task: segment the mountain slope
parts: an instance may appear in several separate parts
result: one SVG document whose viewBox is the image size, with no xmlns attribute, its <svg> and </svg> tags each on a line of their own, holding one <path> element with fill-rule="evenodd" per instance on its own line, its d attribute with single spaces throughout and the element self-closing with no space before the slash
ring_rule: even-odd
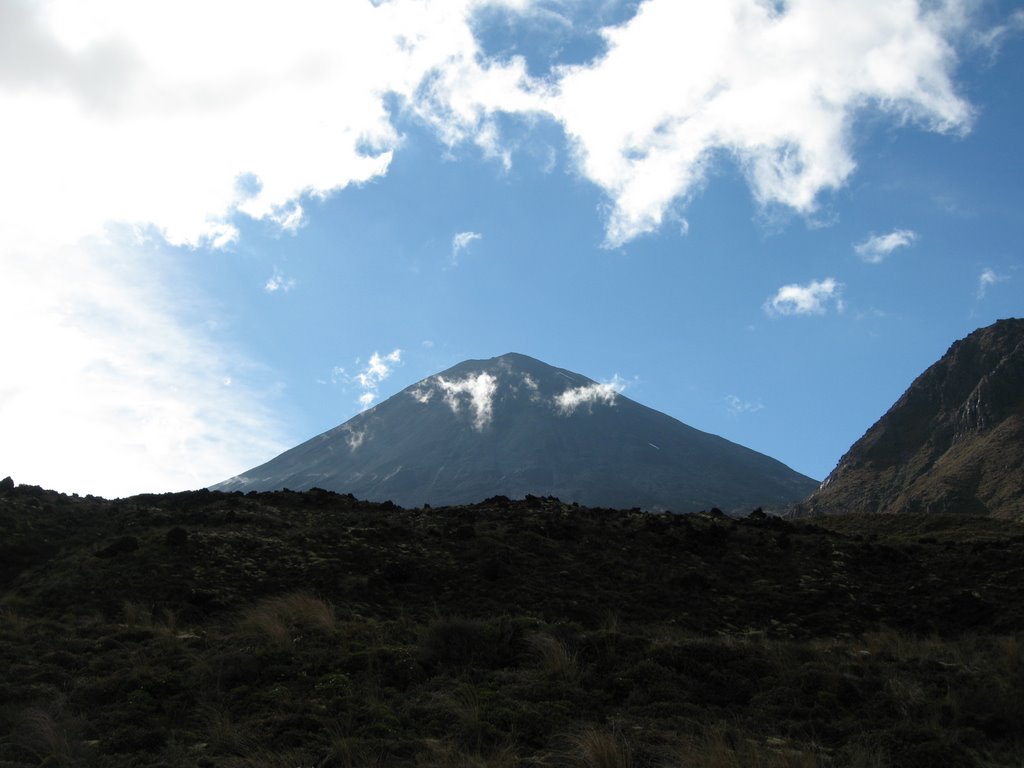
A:
<svg viewBox="0 0 1024 768">
<path fill-rule="evenodd" d="M 383 403 L 249 471 L 213 487 L 217 490 L 256 490 L 325 488 L 373 500 L 389 499 L 403 506 L 471 503 L 492 496 L 551 495 L 589 505 L 694 511 L 715 506 L 736 509 L 787 504 L 806 495 L 817 483 L 773 459 L 687 425 L 626 398 L 607 385 L 512 352 L 489 360 L 469 360 L 414 384 Z"/>
<path fill-rule="evenodd" d="M 799 507 L 801 512 L 812 514 L 840 512 L 943 512 L 991 515 L 1004 518 L 1018 518 L 1024 515 L 1024 320 L 1012 318 L 978 330 L 952 345 L 945 355 L 916 379 L 892 408 L 853 445 L 818 491 Z"/>
</svg>

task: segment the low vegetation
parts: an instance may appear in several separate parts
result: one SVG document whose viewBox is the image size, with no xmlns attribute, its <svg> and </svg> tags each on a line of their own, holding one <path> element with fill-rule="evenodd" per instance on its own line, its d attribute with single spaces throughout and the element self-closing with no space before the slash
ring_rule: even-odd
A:
<svg viewBox="0 0 1024 768">
<path fill-rule="evenodd" d="M 738 521 L 710 514 L 681 517 L 575 507 L 550 498 L 494 499 L 467 507 L 405 510 L 324 492 L 240 494 L 197 492 L 109 501 L 20 486 L 0 492 L 0 699 L 0 766 L 278 767 L 283 766 L 618 767 L 1021 766 L 1024 753 L 1024 526 L 946 517 L 898 521 L 864 517 L 792 523 L 757 514 Z"/>
</svg>

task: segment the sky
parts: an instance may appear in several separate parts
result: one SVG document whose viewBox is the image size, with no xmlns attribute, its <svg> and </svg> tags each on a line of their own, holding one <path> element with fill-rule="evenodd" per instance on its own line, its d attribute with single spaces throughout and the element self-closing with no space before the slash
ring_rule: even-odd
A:
<svg viewBox="0 0 1024 768">
<path fill-rule="evenodd" d="M 0 0 L 0 355 L 0 475 L 62 491 L 111 497 L 205 487 L 248 469 L 462 360 L 519 352 L 590 377 L 683 422 L 763 452 L 816 479 L 825 478 L 843 454 L 954 341 L 999 318 L 1024 315 L 1024 7 L 1004 0 L 330 0 L 258 1 Z"/>
</svg>

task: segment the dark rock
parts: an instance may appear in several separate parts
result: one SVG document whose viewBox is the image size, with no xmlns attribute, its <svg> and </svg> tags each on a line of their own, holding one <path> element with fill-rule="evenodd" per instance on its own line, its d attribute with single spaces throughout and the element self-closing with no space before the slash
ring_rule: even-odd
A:
<svg viewBox="0 0 1024 768">
<path fill-rule="evenodd" d="M 179 547 L 187 544 L 189 535 L 185 529 L 180 527 L 176 527 L 169 530 L 165 536 L 165 545 L 170 546 Z"/>
<path fill-rule="evenodd" d="M 134 536 L 125 536 L 118 539 L 107 547 L 93 554 L 97 557 L 104 558 L 112 558 L 125 553 L 133 552 L 139 548 L 139 542 Z"/>
<path fill-rule="evenodd" d="M 5 494 L 13 490 L 15 486 L 12 477 L 8 476 L 0 480 L 0 494 Z"/>
</svg>

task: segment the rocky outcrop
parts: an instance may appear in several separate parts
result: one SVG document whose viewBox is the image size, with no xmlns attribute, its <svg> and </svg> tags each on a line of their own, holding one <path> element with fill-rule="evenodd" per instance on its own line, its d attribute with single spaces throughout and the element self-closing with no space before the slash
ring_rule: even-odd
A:
<svg viewBox="0 0 1024 768">
<path fill-rule="evenodd" d="M 916 379 L 892 408 L 853 445 L 818 490 L 799 506 L 798 514 L 826 514 L 840 512 L 898 513 L 905 512 L 981 514 L 1005 518 L 1024 518 L 1024 319 L 1009 319 L 978 330 L 952 345 L 945 355 Z"/>
</svg>

